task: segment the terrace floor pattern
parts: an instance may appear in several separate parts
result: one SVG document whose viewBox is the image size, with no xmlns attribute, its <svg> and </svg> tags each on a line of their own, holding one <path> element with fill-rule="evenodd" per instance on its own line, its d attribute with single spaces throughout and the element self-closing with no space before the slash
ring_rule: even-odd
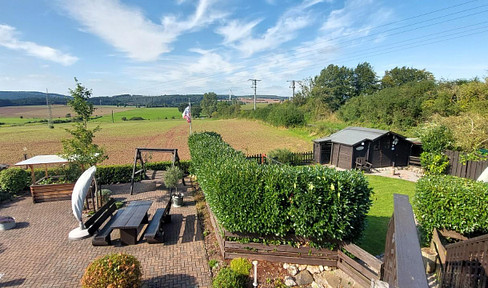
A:
<svg viewBox="0 0 488 288">
<path fill-rule="evenodd" d="M 211 273 L 208 266 L 202 232 L 196 216 L 195 200 L 187 191 L 184 206 L 171 208 L 171 223 L 165 224 L 165 240 L 163 244 L 149 244 L 142 240 L 136 245 L 125 246 L 120 243 L 118 229 L 112 232 L 113 245 L 93 247 L 90 238 L 77 241 L 68 241 L 68 233 L 78 225 L 72 213 L 70 200 L 33 204 L 30 195 L 17 200 L 0 204 L 0 214 L 16 218 L 17 228 L 0 232 L 0 287 L 80 287 L 80 281 L 85 269 L 95 258 L 112 253 L 126 253 L 135 256 L 141 263 L 143 274 L 143 287 L 211 287 Z M 129 195 L 129 184 L 120 184 L 102 187 L 110 189 L 116 194 L 112 197 L 128 200 L 149 200 L 154 201 L 148 213 L 153 215 L 157 208 L 164 208 L 169 198 L 169 191 L 160 189 L 160 183 L 142 181 L 136 184 L 134 195 Z M 178 191 L 185 191 L 185 187 L 181 187 Z"/>
</svg>

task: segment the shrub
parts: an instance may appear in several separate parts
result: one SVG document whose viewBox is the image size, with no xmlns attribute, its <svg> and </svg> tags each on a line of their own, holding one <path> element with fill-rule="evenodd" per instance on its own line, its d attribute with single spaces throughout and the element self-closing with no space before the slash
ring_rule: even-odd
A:
<svg viewBox="0 0 488 288">
<path fill-rule="evenodd" d="M 267 118 L 267 122 L 268 122 L 275 126 L 292 127 L 303 126 L 305 123 L 305 116 L 303 112 L 299 110 L 296 106 L 292 104 L 287 102 L 279 105 L 273 106 L 273 108 L 270 112 Z"/>
<path fill-rule="evenodd" d="M 127 117 L 124 116 L 122 117 L 121 118 L 122 121 L 127 121 Z"/>
<path fill-rule="evenodd" d="M 268 156 L 284 164 L 293 165 L 295 165 L 296 164 L 294 160 L 294 153 L 292 152 L 288 149 L 276 149 L 269 152 L 268 151 Z"/>
<path fill-rule="evenodd" d="M 22 169 L 18 168 L 11 168 L 0 171 L 0 189 L 5 191 L 12 195 L 16 195 L 24 190 L 29 187 L 30 183 L 30 177 L 28 172 Z"/>
<path fill-rule="evenodd" d="M 210 259 L 208 263 L 210 268 L 213 269 L 214 267 L 218 267 L 219 263 L 217 260 L 213 259 Z"/>
<path fill-rule="evenodd" d="M 232 270 L 235 272 L 244 276 L 249 276 L 250 271 L 252 267 L 252 265 L 250 261 L 248 259 L 244 258 L 236 258 L 231 260 L 230 265 L 231 270 Z"/>
<path fill-rule="evenodd" d="M 119 254 L 110 254 L 95 260 L 87 267 L 81 280 L 81 284 L 83 288 L 114 287 L 126 288 L 139 287 L 141 286 L 142 274 L 140 262 L 133 256 L 121 253 Z"/>
<path fill-rule="evenodd" d="M 424 169 L 426 174 L 433 175 L 439 175 L 447 173 L 449 165 L 449 159 L 447 155 L 441 153 L 431 152 L 422 152 L 420 156 L 421 165 Z"/>
<path fill-rule="evenodd" d="M 443 175 L 439 176 L 426 176 L 420 179 L 416 185 L 416 193 L 413 201 L 416 218 L 419 223 L 427 234 L 427 238 L 430 239 L 433 228 L 453 230 L 466 235 L 484 233 L 488 233 L 488 184 L 468 179 L 460 178 L 452 176 Z"/>
<path fill-rule="evenodd" d="M 112 191 L 109 189 L 101 189 L 100 194 L 101 192 L 102 203 L 106 203 L 108 202 L 111 195 L 112 195 Z"/>
<path fill-rule="evenodd" d="M 221 269 L 215 278 L 213 282 L 213 287 L 216 288 L 245 288 L 246 286 L 246 277 L 245 277 L 230 269 L 226 267 Z"/>
<path fill-rule="evenodd" d="M 230 232 L 251 233 L 281 236 L 292 233 L 298 236 L 307 237 L 315 244 L 328 246 L 330 240 L 354 240 L 359 238 L 363 229 L 366 214 L 371 204 L 370 197 L 371 191 L 363 174 L 357 171 L 339 171 L 321 166 L 297 167 L 278 165 L 260 165 L 255 162 L 247 160 L 243 154 L 235 150 L 222 140 L 220 135 L 205 133 L 193 133 L 189 139 L 189 146 L 192 159 L 192 171 L 197 177 L 208 204 L 222 226 Z"/>
<path fill-rule="evenodd" d="M 132 117 L 128 120 L 133 121 L 146 120 L 144 118 L 139 116 L 134 116 L 136 117 Z"/>
<path fill-rule="evenodd" d="M 176 188 L 179 181 L 183 176 L 183 173 L 179 167 L 175 166 L 170 166 L 172 167 L 169 167 L 164 175 L 164 182 L 167 188 Z"/>
</svg>

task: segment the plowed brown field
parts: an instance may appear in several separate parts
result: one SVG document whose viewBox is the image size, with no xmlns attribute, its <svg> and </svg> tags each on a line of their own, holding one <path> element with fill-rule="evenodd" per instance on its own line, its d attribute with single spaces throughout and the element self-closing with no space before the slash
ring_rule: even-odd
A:
<svg viewBox="0 0 488 288">
<path fill-rule="evenodd" d="M 21 116 L 25 118 L 39 118 L 46 119 L 50 116 L 48 110 L 46 106 L 8 106 L 4 107 L 0 107 L 0 115 L 3 117 L 19 117 Z M 114 113 L 129 110 L 135 108 L 129 107 L 101 106 L 97 106 L 93 116 L 101 116 L 111 114 L 113 110 Z M 52 118 L 63 118 L 69 113 L 73 115 L 74 113 L 70 107 L 66 105 L 52 105 L 51 108 Z"/>
<path fill-rule="evenodd" d="M 105 148 L 109 158 L 102 164 L 128 164 L 133 162 L 135 147 L 162 148 L 177 148 L 181 159 L 186 160 L 190 159 L 187 143 L 189 132 L 189 125 L 183 120 L 177 119 L 164 121 L 131 121 L 116 123 L 100 123 L 102 130 L 95 135 L 95 142 Z M 269 126 L 256 121 L 237 119 L 230 120 L 194 120 L 192 124 L 193 132 L 214 131 L 222 135 L 223 139 L 233 147 L 247 154 L 265 153 L 276 148 L 286 148 L 298 152 L 312 151 L 312 143 L 297 137 L 287 130 Z M 27 153 L 29 157 L 47 154 L 60 154 L 62 150 L 61 140 L 70 136 L 64 129 L 72 126 L 69 124 L 60 124 L 49 130 L 46 125 L 7 127 L 0 127 L 0 163 L 12 165 L 23 159 L 23 154 Z M 170 160 L 170 155 L 157 153 L 148 154 L 144 156 L 153 161 Z"/>
</svg>

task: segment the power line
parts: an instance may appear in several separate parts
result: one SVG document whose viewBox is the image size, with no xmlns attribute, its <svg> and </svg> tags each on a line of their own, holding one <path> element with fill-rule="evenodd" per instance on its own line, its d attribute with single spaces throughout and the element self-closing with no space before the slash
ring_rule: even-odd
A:
<svg viewBox="0 0 488 288">
<path fill-rule="evenodd" d="M 396 36 L 407 32 L 419 30 L 441 24 L 487 12 L 488 10 L 479 11 L 465 15 L 436 22 L 428 25 L 418 26 L 418 25 L 434 21 L 440 19 L 460 14 L 487 6 L 485 5 L 475 7 L 453 12 L 413 23 L 392 28 L 364 36 L 353 38 L 348 35 L 321 40 L 314 43 L 305 51 L 294 53 L 286 58 L 295 60 L 300 58 L 304 59 L 313 55 L 325 51 L 319 46 L 333 41 L 342 40 L 334 44 L 352 43 L 353 41 L 364 40 L 380 35 L 385 36 Z M 371 28 L 370 31 L 382 27 L 392 26 L 392 25 L 433 14 L 443 11 L 462 6 L 477 1 L 470 1 L 462 4 L 455 5 L 407 18 L 381 25 Z M 396 51 L 406 48 L 410 48 L 435 43 L 442 41 L 453 39 L 454 38 L 444 38 L 440 37 L 440 40 L 434 42 L 430 40 L 425 42 L 419 41 L 418 45 L 412 46 L 413 43 L 406 43 L 395 48 Z M 187 81 L 189 84 L 202 82 L 210 79 L 219 77 L 219 75 L 228 75 L 224 71 L 217 73 L 206 73 L 195 81 Z M 170 83 L 174 83 L 181 80 L 172 80 L 145 87 L 155 87 L 165 85 L 170 85 Z M 255 58 L 235 63 L 236 66 L 245 66 L 246 63 L 256 60 Z M 362 55 L 369 55 L 374 56 L 378 55 L 378 49 L 375 47 L 375 51 L 370 53 L 362 53 Z M 396 43 L 406 42 L 424 38 L 427 36 L 422 36 L 412 39 L 398 42 Z M 346 59 L 354 57 L 346 54 L 342 57 L 330 59 Z M 303 65 L 303 67 L 298 67 L 299 70 L 307 67 L 315 67 L 317 65 L 307 66 Z M 266 76 L 273 72 L 264 72 L 259 75 Z M 464 37 L 478 33 L 470 33 L 456 38 Z M 244 69 L 237 69 L 232 73 L 238 73 Z M 270 57 L 264 54 L 263 56 L 257 57 L 259 62 L 259 58 Z M 391 47 L 385 47 L 383 50 L 393 49 Z M 449 30 L 451 31 L 461 29 L 460 27 Z M 294 48 L 287 51 L 297 51 Z M 323 62 L 316 64 L 323 66 Z M 384 33 L 393 31 L 397 31 L 392 33 Z M 374 49 L 369 47 L 369 50 Z"/>
</svg>

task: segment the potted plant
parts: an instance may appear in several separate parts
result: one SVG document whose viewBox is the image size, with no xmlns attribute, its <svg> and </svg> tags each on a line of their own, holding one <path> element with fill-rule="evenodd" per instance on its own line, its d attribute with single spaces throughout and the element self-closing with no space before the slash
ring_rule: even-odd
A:
<svg viewBox="0 0 488 288">
<path fill-rule="evenodd" d="M 166 186 L 166 187 L 170 188 L 170 192 L 172 199 L 173 206 L 178 207 L 182 206 L 183 204 L 183 193 L 178 193 L 177 188 L 179 181 L 183 176 L 183 173 L 179 167 L 173 165 L 169 168 L 167 170 L 164 176 L 164 182 Z M 175 192 L 173 193 L 172 194 L 173 188 L 175 188 Z"/>
</svg>

